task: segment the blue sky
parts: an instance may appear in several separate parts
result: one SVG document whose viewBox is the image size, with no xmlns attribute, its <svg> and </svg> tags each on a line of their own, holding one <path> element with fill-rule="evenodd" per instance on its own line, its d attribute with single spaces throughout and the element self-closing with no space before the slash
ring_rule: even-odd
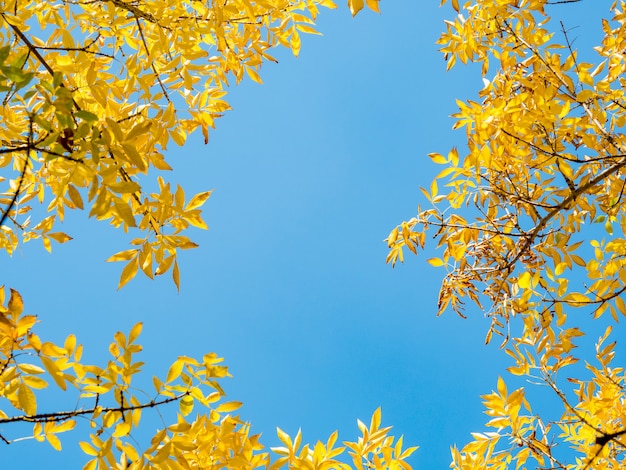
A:
<svg viewBox="0 0 626 470">
<path fill-rule="evenodd" d="M 89 361 L 106 361 L 107 346 L 116 330 L 128 331 L 136 321 L 144 321 L 142 341 L 147 373 L 163 375 L 178 355 L 197 356 L 212 351 L 224 357 L 234 377 L 223 384 L 230 399 L 245 402 L 240 415 L 253 423 L 253 432 L 262 432 L 265 445 L 276 445 L 275 426 L 293 434 L 301 427 L 305 442 L 324 440 L 336 428 L 342 440 L 357 438 L 356 419 L 367 421 L 374 410 L 382 405 L 384 422 L 420 449 L 409 461 L 417 468 L 447 468 L 450 461 L 449 445 L 467 443 L 471 431 L 482 431 L 485 420 L 479 396 L 495 388 L 497 376 L 509 365 L 502 351 L 483 343 L 489 322 L 477 311 L 465 321 L 450 313 L 436 318 L 437 291 L 443 271 L 430 267 L 425 260 L 436 254 L 430 250 L 394 269 L 385 264 L 386 246 L 382 241 L 396 224 L 414 215 L 421 199 L 420 186 L 427 186 L 437 170 L 426 155 L 431 151 L 445 153 L 454 145 L 462 146 L 464 133 L 451 131 L 455 99 L 474 98 L 482 83 L 477 67 L 458 68 L 448 74 L 435 42 L 451 9 L 437 9 L 438 2 L 382 1 L 382 16 L 367 11 L 352 19 L 346 6 L 320 14 L 318 28 L 325 35 L 305 38 L 299 59 L 279 51 L 279 63 L 262 67 L 263 86 L 247 80 L 228 94 L 234 109 L 219 121 L 206 147 L 197 134 L 182 148 L 169 148 L 167 155 L 175 171 L 166 178 L 185 187 L 187 194 L 215 189 L 204 210 L 210 231 L 192 233 L 201 248 L 181 254 L 181 294 L 167 278 L 150 281 L 139 277 L 118 293 L 116 289 L 121 265 L 103 262 L 110 254 L 125 249 L 127 238 L 120 232 L 88 218 L 86 213 L 69 213 L 63 229 L 75 239 L 47 254 L 38 242 L 26 244 L 10 259 L 3 255 L 0 282 L 21 291 L 28 311 L 40 315 L 39 335 L 60 342 L 68 333 L 76 333 Z M 24 468 L 78 466 L 85 462 L 74 435 L 61 436 L 65 452 L 57 453 L 46 444 L 22 442 L 3 448 L 3 462 Z M 55 394 L 45 406 L 71 408 L 74 404 Z M 15 428 L 3 427 L 0 432 L 10 438 L 20 437 Z M 570 5 L 581 16 L 591 7 Z"/>
</svg>

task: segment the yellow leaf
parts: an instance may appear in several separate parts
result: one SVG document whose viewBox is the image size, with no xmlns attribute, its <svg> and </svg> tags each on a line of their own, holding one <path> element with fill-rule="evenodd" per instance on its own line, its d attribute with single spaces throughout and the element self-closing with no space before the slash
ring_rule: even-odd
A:
<svg viewBox="0 0 626 470">
<path fill-rule="evenodd" d="M 70 240 L 72 240 L 72 237 L 64 233 L 60 232 L 56 232 L 52 233 L 48 233 L 47 236 L 51 238 L 57 242 L 58 243 L 62 244 Z"/>
<path fill-rule="evenodd" d="M 189 415 L 193 409 L 194 405 L 194 400 L 192 396 L 187 395 L 183 397 L 182 397 L 179 403 L 179 408 L 182 415 L 185 416 Z"/>
<path fill-rule="evenodd" d="M 177 262 L 175 260 L 172 274 L 173 280 L 176 286 L 178 291 L 180 291 L 180 274 Z"/>
<path fill-rule="evenodd" d="M 76 348 L 76 336 L 73 334 L 69 334 L 71 335 L 68 335 L 64 343 L 64 348 L 70 356 L 75 350 Z"/>
<path fill-rule="evenodd" d="M 291 439 L 289 435 L 283 431 L 282 430 L 281 428 L 277 427 L 277 433 L 278 437 L 283 444 L 289 449 L 293 448 L 293 444 Z"/>
<path fill-rule="evenodd" d="M 263 84 L 262 80 L 256 69 L 254 67 L 246 66 L 245 68 L 246 72 L 251 79 L 256 82 L 260 84 Z"/>
<path fill-rule="evenodd" d="M 153 277 L 152 263 L 153 259 L 153 255 L 152 248 L 150 244 L 145 244 L 139 255 L 139 264 L 141 268 L 145 275 L 152 279 Z"/>
<path fill-rule="evenodd" d="M 137 183 L 133 181 L 123 181 L 107 185 L 111 191 L 121 194 L 130 193 L 135 193 L 141 191 L 141 186 Z"/>
<path fill-rule="evenodd" d="M 115 428 L 115 430 L 113 434 L 114 437 L 120 437 L 128 435 L 130 433 L 131 427 L 130 423 L 124 422 L 120 422 L 122 423 L 117 424 Z"/>
<path fill-rule="evenodd" d="M 379 429 L 381 421 L 381 409 L 380 407 L 375 410 L 375 411 L 372 416 L 369 431 L 370 429 L 370 434 L 371 433 Z"/>
<path fill-rule="evenodd" d="M 428 155 L 434 163 L 439 164 L 444 164 L 448 163 L 448 159 L 441 154 L 437 153 L 429 153 Z"/>
<path fill-rule="evenodd" d="M 141 322 L 137 322 L 132 328 L 129 334 L 128 342 L 129 344 L 134 343 L 134 342 L 141 333 L 143 325 L 143 323 Z"/>
<path fill-rule="evenodd" d="M 45 251 L 51 252 L 51 245 L 50 240 L 47 236 L 43 235 L 41 236 L 44 247 L 47 250 Z"/>
<path fill-rule="evenodd" d="M 232 401 L 231 402 L 227 402 L 219 405 L 214 410 L 220 413 L 227 413 L 238 409 L 242 406 L 242 402 Z"/>
<path fill-rule="evenodd" d="M 21 409 L 28 415 L 32 416 L 36 414 L 37 408 L 36 398 L 31 388 L 23 383 L 19 385 L 17 396 L 18 394 L 18 402 Z"/>
<path fill-rule="evenodd" d="M 576 306 L 580 306 L 582 304 L 587 304 L 590 302 L 588 297 L 580 293 L 574 292 L 569 294 L 563 299 L 563 300 L 570 305 Z"/>
<path fill-rule="evenodd" d="M 507 390 L 506 385 L 502 377 L 498 377 L 497 384 L 498 393 L 499 393 L 501 397 L 506 397 L 507 394 Z"/>
<path fill-rule="evenodd" d="M 42 389 L 47 388 L 48 384 L 45 380 L 40 377 L 36 376 L 26 375 L 22 377 L 24 384 L 25 384 L 31 388 L 36 389 Z"/>
<path fill-rule="evenodd" d="M 170 130 L 170 135 L 173 141 L 179 146 L 183 146 L 186 140 L 186 134 L 184 130 L 180 127 L 176 127 L 176 128 L 171 131 Z"/>
<path fill-rule="evenodd" d="M 428 263 L 435 267 L 439 267 L 444 265 L 444 261 L 439 258 L 431 258 L 427 260 Z"/>
<path fill-rule="evenodd" d="M 61 443 L 58 437 L 53 433 L 46 433 L 45 435 L 46 439 L 53 448 L 58 451 L 61 451 L 62 448 Z"/>
<path fill-rule="evenodd" d="M 130 260 L 128 264 L 123 269 L 121 274 L 120 279 L 118 286 L 118 290 L 128 283 L 132 278 L 134 278 L 137 273 L 138 269 L 138 257 Z"/>
<path fill-rule="evenodd" d="M 177 379 L 180 375 L 182 371 L 183 365 L 183 361 L 179 360 L 177 360 L 170 366 L 166 379 L 166 383 L 169 383 Z"/>
<path fill-rule="evenodd" d="M 290 46 L 295 57 L 296 55 L 296 58 L 299 54 L 301 43 L 300 37 L 298 33 L 294 27 L 290 40 Z"/>
<path fill-rule="evenodd" d="M 147 133 L 147 132 L 152 125 L 151 121 L 146 120 L 134 126 L 130 132 L 126 135 L 125 140 L 127 142 L 133 142 L 137 138 Z"/>
<path fill-rule="evenodd" d="M 366 3 L 369 8 L 374 11 L 378 13 L 380 13 L 379 4 L 379 0 L 366 0 Z"/>
<path fill-rule="evenodd" d="M 208 228 L 205 221 L 197 214 L 186 214 L 188 215 L 184 215 L 184 219 L 188 222 L 193 226 L 202 229 L 207 230 Z"/>
<path fill-rule="evenodd" d="M 146 171 L 147 167 L 144 157 L 142 156 L 134 145 L 127 143 L 120 144 L 124 150 L 125 154 L 130 162 L 134 165 L 141 171 Z"/>
<path fill-rule="evenodd" d="M 591 90 L 587 89 L 580 92 L 576 95 L 576 101 L 581 102 L 585 102 L 592 98 L 595 94 L 593 90 Z"/>
<path fill-rule="evenodd" d="M 552 313 L 551 311 L 546 309 L 543 312 L 540 316 L 540 323 L 542 328 L 547 328 L 550 326 L 552 319 Z"/>
<path fill-rule="evenodd" d="M 126 224 L 129 227 L 136 227 L 136 222 L 134 218 L 134 214 L 129 206 L 129 204 L 120 199 L 116 198 L 114 202 L 116 210 L 118 214 Z"/>
<path fill-rule="evenodd" d="M 437 180 L 435 179 L 433 179 L 431 183 L 430 190 L 430 196 L 431 198 L 435 198 L 437 196 L 438 192 L 438 187 Z"/>
<path fill-rule="evenodd" d="M 55 434 L 56 433 L 66 432 L 74 429 L 76 424 L 76 421 L 72 419 L 73 420 L 68 420 L 59 424 L 55 425 L 54 430 Z"/>
<path fill-rule="evenodd" d="M 523 272 L 518 278 L 518 283 L 519 287 L 523 289 L 527 289 L 530 287 L 531 283 L 532 275 L 528 272 Z"/>
<path fill-rule="evenodd" d="M 362 10 L 364 6 L 364 0 L 348 0 L 348 5 L 352 14 L 353 18 L 360 10 Z"/>
<path fill-rule="evenodd" d="M 296 27 L 298 30 L 307 34 L 312 34 L 319 35 L 322 33 L 320 33 L 312 27 L 308 25 L 302 24 L 298 24 Z"/>
<path fill-rule="evenodd" d="M 166 256 L 168 257 L 164 258 L 162 262 L 160 263 L 155 272 L 156 276 L 161 275 L 168 271 L 171 266 L 171 265 L 175 258 L 174 256 Z"/>
<path fill-rule="evenodd" d="M 79 444 L 83 452 L 88 455 L 92 456 L 96 456 L 98 455 L 98 451 L 90 444 L 86 442 L 80 440 Z M 95 465 L 92 467 L 95 468 Z"/>
<path fill-rule="evenodd" d="M 131 250 L 127 250 L 119 252 L 113 255 L 106 260 L 106 262 L 125 261 L 129 260 L 135 257 L 137 254 L 139 250 L 135 249 L 129 249 Z"/>
<path fill-rule="evenodd" d="M 185 211 L 189 211 L 197 208 L 203 205 L 210 196 L 213 191 L 207 191 L 195 195 L 184 208 Z"/>
<path fill-rule="evenodd" d="M 32 364 L 30 364 L 23 363 L 18 365 L 18 368 L 23 372 L 27 374 L 41 374 L 46 371 L 40 367 Z"/>
<path fill-rule="evenodd" d="M 569 112 L 570 110 L 570 101 L 566 101 L 563 106 L 560 112 L 559 113 L 559 118 L 563 119 Z"/>
<path fill-rule="evenodd" d="M 455 167 L 458 166 L 459 158 L 458 149 L 454 146 L 448 154 L 448 159 Z"/>
<path fill-rule="evenodd" d="M 68 185 L 68 192 L 70 199 L 75 206 L 80 209 L 84 209 L 84 206 L 82 198 L 79 192 L 72 184 Z"/>
<path fill-rule="evenodd" d="M 8 310 L 9 314 L 15 316 L 19 316 L 23 311 L 23 301 L 21 296 L 18 291 L 11 288 L 10 291 L 10 297 L 8 305 Z"/>
</svg>

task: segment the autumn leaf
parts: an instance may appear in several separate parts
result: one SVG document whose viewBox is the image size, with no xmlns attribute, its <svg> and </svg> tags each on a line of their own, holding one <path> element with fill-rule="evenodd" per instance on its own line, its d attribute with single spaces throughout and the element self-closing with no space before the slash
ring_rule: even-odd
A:
<svg viewBox="0 0 626 470">
<path fill-rule="evenodd" d="M 14 317 L 18 317 L 23 311 L 24 306 L 22 298 L 18 291 L 11 288 L 10 291 L 10 298 L 8 304 L 8 313 Z"/>
<path fill-rule="evenodd" d="M 277 61 L 271 49 L 279 45 L 298 55 L 307 34 L 319 34 L 314 24 L 321 7 L 336 8 L 333 0 L 289 1 L 167 2 L 156 1 L 60 2 L 10 4 L 0 12 L 0 88 L 4 93 L 0 162 L 4 169 L 0 249 L 11 255 L 29 240 L 40 240 L 45 250 L 52 251 L 54 244 L 73 239 L 58 228 L 71 210 L 86 209 L 98 224 L 107 223 L 130 238 L 130 246 L 109 256 L 107 262 L 123 261 L 118 289 L 126 285 L 140 272 L 150 278 L 171 271 L 174 284 L 180 292 L 179 251 L 199 247 L 189 236 L 188 228 L 207 229 L 201 208 L 212 192 L 202 191 L 185 204 L 185 187 L 171 185 L 163 175 L 172 169 L 168 145 L 184 145 L 193 133 L 200 131 L 206 144 L 218 118 L 231 108 L 225 95 L 245 77 L 262 84 L 262 64 Z M 250 435 L 250 425 L 231 413 L 242 407 L 240 401 L 223 402 L 224 391 L 219 382 L 230 375 L 220 356 L 208 352 L 201 361 L 181 355 L 161 378 L 152 378 L 156 394 L 141 390 L 144 363 L 138 358 L 143 321 L 135 323 L 128 333 L 117 332 L 109 346 L 110 360 L 97 364 L 88 361 L 76 335 L 66 331 L 63 344 L 56 344 L 36 329 L 46 316 L 25 315 L 22 297 L 16 290 L 0 288 L 0 355 L 4 358 L 0 380 L 0 397 L 23 414 L 0 409 L 0 421 L 9 426 L 16 422 L 32 426 L 32 435 L 10 441 L 12 434 L 3 432 L 2 439 L 15 445 L 30 437 L 39 442 L 47 441 L 56 451 L 62 451 L 61 433 L 76 430 L 81 451 L 88 457 L 84 470 L 108 467 L 201 468 L 277 468 L 288 461 L 271 462 L 257 435 Z M 347 468 L 336 460 L 345 448 L 334 448 L 337 432 L 324 444 L 302 446 L 302 432 L 293 441 L 304 469 L 312 465 L 310 452 L 313 448 L 316 468 Z M 377 448 L 379 468 L 409 468 L 403 457 L 409 454 L 382 428 L 361 443 L 367 448 Z M 151 435 L 136 431 L 146 413 L 155 413 L 164 425 Z M 366 7 L 379 13 L 379 0 L 359 0 L 348 2 L 353 15 Z M 52 409 L 37 416 L 38 391 Z M 161 410 L 177 404 L 179 412 L 171 423 Z M 46 393 L 51 384 L 60 388 L 50 403 Z M 96 321 L 95 334 L 107 331 L 106 322 Z M 60 299 L 74 296 L 68 283 L 68 291 L 56 293 Z M 116 230 L 90 240 L 96 245 Z M 378 410 L 372 419 L 377 429 L 381 418 Z M 56 274 L 64 277 L 62 261 Z M 78 420 L 87 426 L 75 430 Z M 56 322 L 71 329 L 71 322 Z M 164 343 L 163 355 L 171 348 Z"/>
<path fill-rule="evenodd" d="M 27 414 L 32 416 L 36 414 L 37 410 L 37 403 L 36 398 L 31 388 L 27 384 L 22 383 L 19 387 L 17 392 L 18 402 L 21 409 Z"/>
</svg>

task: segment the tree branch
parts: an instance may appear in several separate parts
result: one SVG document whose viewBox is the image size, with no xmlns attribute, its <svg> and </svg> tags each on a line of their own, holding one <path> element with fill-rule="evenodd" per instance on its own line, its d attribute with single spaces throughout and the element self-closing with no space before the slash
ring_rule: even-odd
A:
<svg viewBox="0 0 626 470">
<path fill-rule="evenodd" d="M 23 415 L 0 419 L 0 424 L 20 422 L 32 422 L 36 423 L 57 422 L 62 422 L 78 416 L 82 416 L 92 414 L 97 411 L 102 412 L 115 412 L 132 411 L 156 407 L 173 402 L 177 401 L 191 393 L 186 391 L 185 393 L 158 401 L 153 400 L 144 404 L 132 406 L 108 407 L 103 408 L 95 407 L 87 409 L 82 409 L 70 411 L 63 411 L 48 413 L 43 413 L 32 415 Z"/>
</svg>

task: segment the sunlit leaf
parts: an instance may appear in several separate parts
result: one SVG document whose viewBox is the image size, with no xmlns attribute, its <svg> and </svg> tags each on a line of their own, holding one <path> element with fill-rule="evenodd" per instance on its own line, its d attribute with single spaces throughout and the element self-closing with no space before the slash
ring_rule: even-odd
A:
<svg viewBox="0 0 626 470">
<path fill-rule="evenodd" d="M 36 414 L 37 410 L 37 403 L 36 398 L 32 390 L 28 385 L 24 384 L 20 384 L 17 394 L 20 407 L 25 413 L 31 416 Z"/>
</svg>

